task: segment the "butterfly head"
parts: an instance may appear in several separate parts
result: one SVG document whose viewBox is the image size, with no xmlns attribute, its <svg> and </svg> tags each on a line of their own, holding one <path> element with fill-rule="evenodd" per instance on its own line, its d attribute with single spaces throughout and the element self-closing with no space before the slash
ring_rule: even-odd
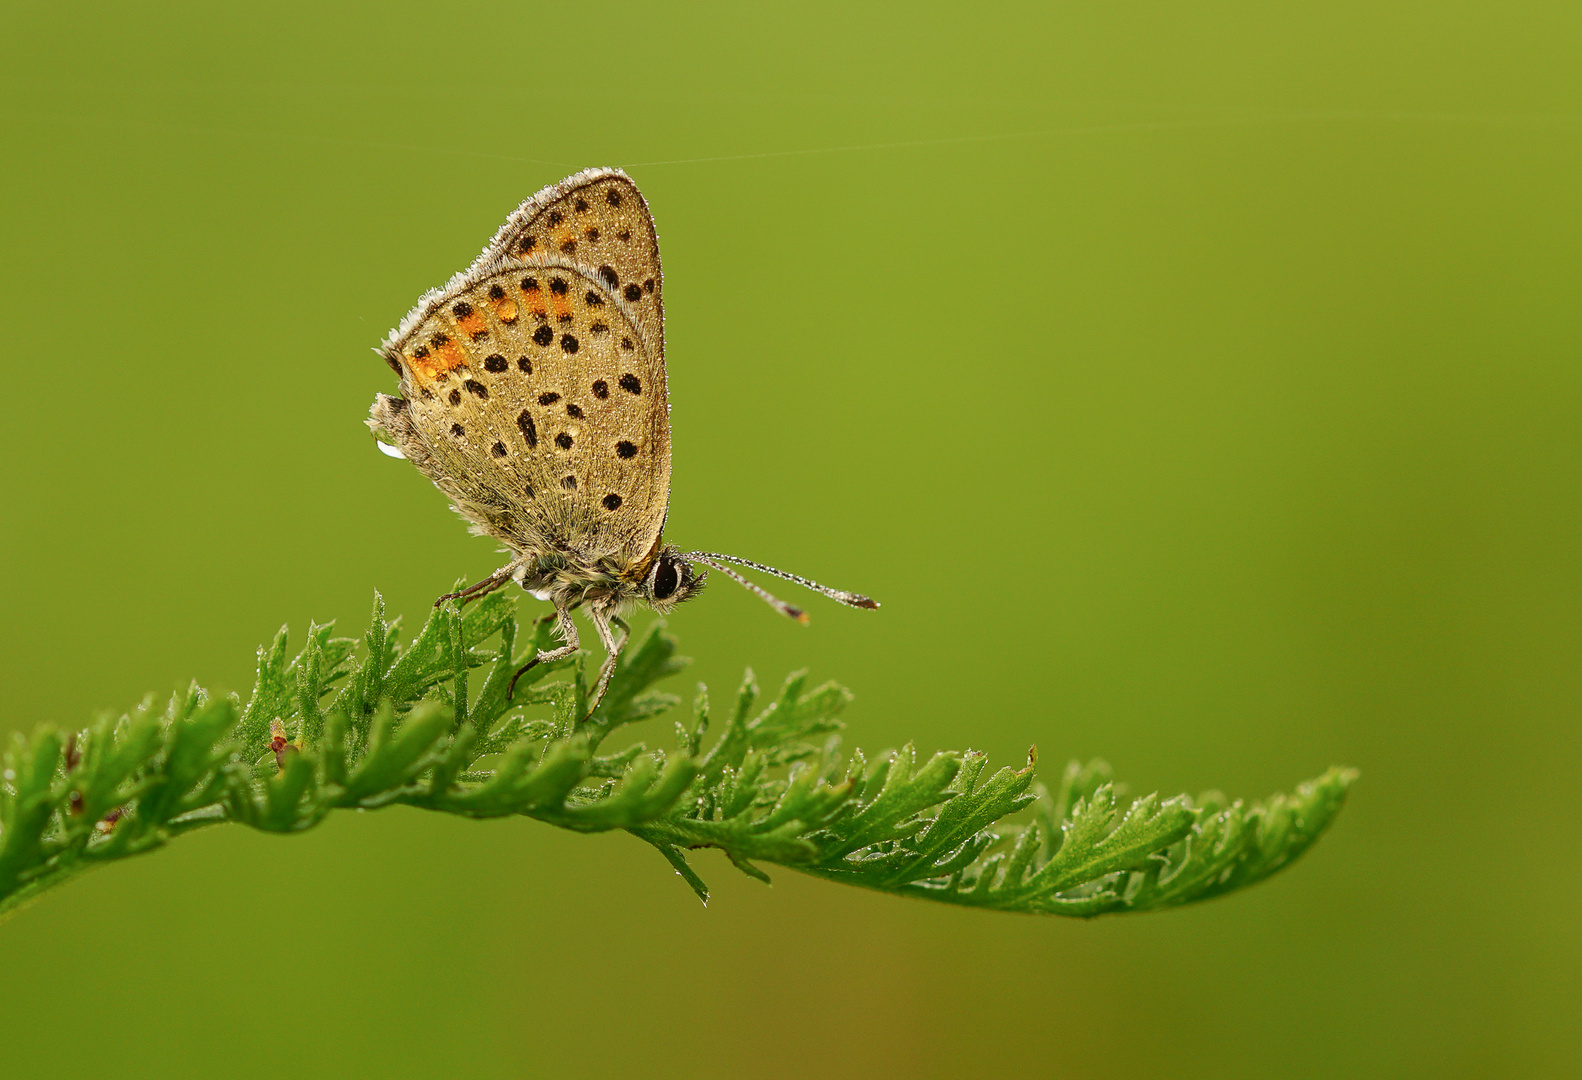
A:
<svg viewBox="0 0 1582 1080">
<path fill-rule="evenodd" d="M 662 615 L 678 604 L 693 598 L 701 592 L 706 578 L 706 571 L 698 571 L 672 546 L 666 545 L 655 560 L 643 585 L 644 600 Z"/>
</svg>

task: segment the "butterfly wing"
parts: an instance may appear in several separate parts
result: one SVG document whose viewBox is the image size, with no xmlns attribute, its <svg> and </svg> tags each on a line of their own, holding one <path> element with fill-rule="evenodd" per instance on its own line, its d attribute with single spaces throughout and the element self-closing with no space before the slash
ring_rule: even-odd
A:
<svg viewBox="0 0 1582 1080">
<path fill-rule="evenodd" d="M 618 169 L 588 169 L 538 192 L 513 213 L 485 250 L 482 262 L 508 256 L 524 262 L 545 259 L 583 267 L 628 304 L 640 329 L 662 364 L 664 347 L 661 264 L 654 224 L 646 202 L 631 179 Z"/>
<path fill-rule="evenodd" d="M 585 170 L 537 193 L 514 212 L 474 265 L 419 301 L 381 350 L 402 378 L 403 399 L 379 397 L 371 420 L 482 530 L 523 552 L 565 551 L 587 561 L 609 557 L 630 573 L 641 574 L 658 548 L 669 498 L 670 454 L 660 261 L 653 221 L 635 184 L 619 170 Z"/>
<path fill-rule="evenodd" d="M 622 570 L 640 574 L 658 545 L 667 506 L 670 466 L 668 408 L 662 361 L 648 351 L 637 312 L 582 267 L 553 261 L 502 259 L 494 268 L 452 292 L 388 347 L 387 355 L 402 372 L 403 405 L 383 396 L 375 405 L 375 422 L 480 530 L 499 537 L 520 552 L 563 552 L 588 565 L 607 559 Z"/>
</svg>

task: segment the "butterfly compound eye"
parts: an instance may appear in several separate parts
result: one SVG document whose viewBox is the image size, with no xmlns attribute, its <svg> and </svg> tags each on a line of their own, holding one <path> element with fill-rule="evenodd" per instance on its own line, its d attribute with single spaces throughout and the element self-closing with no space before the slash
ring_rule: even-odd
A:
<svg viewBox="0 0 1582 1080">
<path fill-rule="evenodd" d="M 660 601 L 668 598 L 674 594 L 680 582 L 680 575 L 676 563 L 667 558 L 662 558 L 657 566 L 652 587 L 652 597 Z"/>
</svg>

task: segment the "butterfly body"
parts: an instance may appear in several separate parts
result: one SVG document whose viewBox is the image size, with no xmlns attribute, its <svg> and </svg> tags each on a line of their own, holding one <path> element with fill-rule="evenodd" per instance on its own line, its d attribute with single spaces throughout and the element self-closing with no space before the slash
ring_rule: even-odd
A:
<svg viewBox="0 0 1582 1080">
<path fill-rule="evenodd" d="M 475 532 L 500 540 L 512 560 L 458 596 L 467 600 L 512 581 L 555 606 L 565 646 L 536 659 L 554 660 L 578 647 L 571 610 L 587 609 L 608 654 L 599 684 L 601 693 L 620 651 L 610 626 L 633 601 L 664 611 L 700 592 L 704 580 L 688 556 L 663 543 L 671 470 L 668 391 L 664 355 L 662 279 L 654 225 L 636 185 L 617 169 L 585 170 L 538 193 L 515 212 L 471 267 L 423 297 L 379 349 L 400 380 L 401 396 L 377 395 L 368 423 L 378 438 L 408 460 L 444 492 Z M 876 606 L 865 597 L 822 590 L 854 606 Z M 801 613 L 757 590 L 791 615 Z"/>
</svg>

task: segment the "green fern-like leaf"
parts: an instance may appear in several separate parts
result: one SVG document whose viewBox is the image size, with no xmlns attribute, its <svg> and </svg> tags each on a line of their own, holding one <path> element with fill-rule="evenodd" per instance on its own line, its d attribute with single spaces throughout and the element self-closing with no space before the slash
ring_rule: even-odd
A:
<svg viewBox="0 0 1582 1080">
<path fill-rule="evenodd" d="M 370 627 L 361 640 L 332 637 L 332 626 L 311 625 L 301 650 L 290 656 L 285 629 L 258 656 L 256 683 L 248 702 L 212 698 L 194 684 L 156 711 L 150 699 L 126 714 L 65 736 L 47 727 L 13 739 L 0 772 L 0 915 L 87 867 L 155 849 L 183 832 L 228 821 L 282 834 L 310 829 L 336 808 L 370 809 L 399 803 L 470 817 L 526 816 L 582 833 L 623 829 L 655 846 L 705 903 L 709 890 L 685 858 L 687 849 L 719 847 L 742 872 L 767 882 L 766 864 L 884 892 L 995 910 L 1080 916 L 1162 909 L 1209 898 L 1261 881 L 1305 852 L 1338 813 L 1355 772 L 1339 768 L 1263 804 L 1228 803 L 1220 796 L 1124 799 L 1103 762 L 1069 765 L 1053 795 L 1037 782 L 1031 753 L 1025 767 L 991 770 L 981 752 L 939 752 L 922 761 L 911 746 L 873 756 L 841 750 L 841 715 L 851 695 L 833 682 L 809 689 L 805 672 L 794 673 L 764 708 L 750 670 L 711 739 L 709 695 L 699 686 L 688 721 L 674 723 L 674 749 L 603 746 L 617 730 L 672 711 L 681 700 L 654 685 L 686 668 L 675 641 L 658 623 L 627 647 L 604 698 L 590 717 L 583 654 L 527 671 L 507 698 L 510 679 L 526 658 L 553 641 L 550 620 L 530 624 L 522 651 L 510 599 L 495 593 L 467 609 L 439 608 L 405 647 L 377 596 Z"/>
</svg>

